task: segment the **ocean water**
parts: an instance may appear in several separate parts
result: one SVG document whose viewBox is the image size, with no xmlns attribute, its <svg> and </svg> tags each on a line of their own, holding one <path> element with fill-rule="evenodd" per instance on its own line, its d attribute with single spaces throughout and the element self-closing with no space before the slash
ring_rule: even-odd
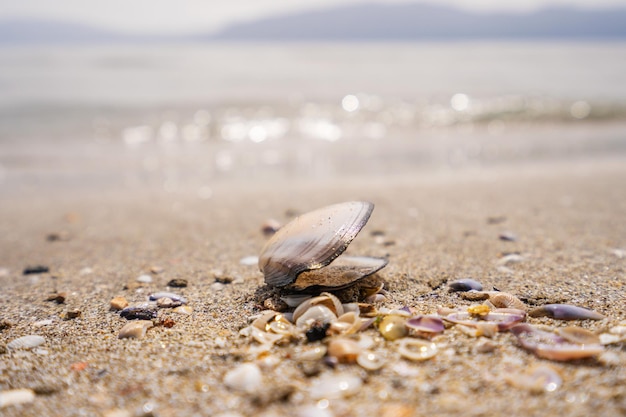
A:
<svg viewBox="0 0 626 417">
<path fill-rule="evenodd" d="M 105 182 L 110 180 L 130 186 L 153 185 L 173 191 L 187 185 L 209 193 L 211 182 L 224 178 L 268 178 L 285 175 L 296 178 L 326 178 L 341 175 L 371 175 L 404 174 L 423 169 L 456 169 L 460 167 L 626 153 L 626 42 L 500 43 L 441 42 L 437 43 L 262 44 L 236 43 L 1 47 L 0 55 L 0 178 L 3 184 L 37 182 L 44 177 L 69 182 Z"/>
</svg>

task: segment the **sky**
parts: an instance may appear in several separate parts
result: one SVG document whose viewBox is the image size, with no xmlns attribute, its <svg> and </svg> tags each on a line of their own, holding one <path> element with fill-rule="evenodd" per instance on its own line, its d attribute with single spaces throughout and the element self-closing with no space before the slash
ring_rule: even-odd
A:
<svg viewBox="0 0 626 417">
<path fill-rule="evenodd" d="M 138 34 L 187 34 L 217 30 L 232 23 L 252 20 L 269 16 L 344 5 L 363 3 L 370 3 L 376 0 L 109 0 L 101 1 L 77 0 L 0 0 L 0 19 L 25 18 L 47 19 L 74 22 L 117 31 Z M 626 0 L 430 0 L 430 3 L 453 5 L 464 9 L 483 12 L 498 11 L 516 11 L 523 12 L 543 7 L 567 5 L 588 8 L 600 8 L 612 6 L 626 7 Z M 405 3 L 409 0 L 377 0 L 377 3 Z"/>
</svg>

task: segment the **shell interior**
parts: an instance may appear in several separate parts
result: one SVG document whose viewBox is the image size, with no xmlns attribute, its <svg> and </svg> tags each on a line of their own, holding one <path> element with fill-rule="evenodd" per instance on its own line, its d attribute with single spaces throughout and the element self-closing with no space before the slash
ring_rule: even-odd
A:
<svg viewBox="0 0 626 417">
<path fill-rule="evenodd" d="M 321 269 L 311 270 L 300 273 L 292 284 L 285 287 L 287 291 L 302 292 L 310 291 L 313 292 L 339 290 L 350 286 L 356 283 L 362 279 L 378 271 L 388 264 L 387 259 L 361 256 L 344 256 L 338 258 L 331 264 Z"/>
<path fill-rule="evenodd" d="M 304 214 L 294 219 L 276 232 L 269 240 L 261 251 L 258 266 L 263 273 L 267 284 L 280 287 L 293 283 L 302 272 L 320 269 L 328 265 L 341 255 L 367 222 L 375 206 L 369 202 L 346 202 L 318 209 Z M 348 273 L 344 268 L 343 272 Z"/>
</svg>

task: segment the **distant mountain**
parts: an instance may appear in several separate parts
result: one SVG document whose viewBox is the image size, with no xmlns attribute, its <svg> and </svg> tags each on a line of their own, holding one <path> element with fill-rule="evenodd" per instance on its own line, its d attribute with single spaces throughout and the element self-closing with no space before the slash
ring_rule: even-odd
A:
<svg viewBox="0 0 626 417">
<path fill-rule="evenodd" d="M 41 20 L 0 20 L 0 44 L 15 43 L 80 43 L 125 42 L 191 41 L 330 41 L 334 40 L 355 41 L 379 40 L 386 41 L 482 39 L 589 39 L 626 38 L 626 8 L 599 10 L 580 10 L 572 8 L 557 8 L 545 9 L 526 14 L 504 13 L 473 13 L 448 7 L 421 3 L 397 4 L 376 4 L 372 3 L 312 11 L 272 17 L 243 23 L 234 24 L 216 33 L 183 36 L 129 35 L 73 23 Z"/>
<path fill-rule="evenodd" d="M 626 9 L 582 10 L 571 8 L 557 8 L 545 9 L 526 14 L 504 13 L 473 13 L 447 7 L 418 3 L 404 4 L 363 4 L 273 17 L 245 23 L 234 24 L 206 38 L 224 40 L 436 40 L 467 39 L 513 39 L 572 38 L 584 39 L 597 38 L 626 38 Z"/>
</svg>

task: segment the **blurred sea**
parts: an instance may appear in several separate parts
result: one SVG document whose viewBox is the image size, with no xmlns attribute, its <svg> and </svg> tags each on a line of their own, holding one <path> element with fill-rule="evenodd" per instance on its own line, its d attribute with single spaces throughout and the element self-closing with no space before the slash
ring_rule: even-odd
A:
<svg viewBox="0 0 626 417">
<path fill-rule="evenodd" d="M 0 50 L 0 185 L 25 188 L 41 184 L 153 186 L 174 192 L 183 189 L 197 190 L 199 197 L 210 197 L 212 182 L 230 178 L 255 180 L 279 177 L 325 179 L 340 176 L 368 176 L 377 177 L 495 165 L 626 154 L 626 42 L 501 42 L 439 42 L 435 43 L 290 43 L 268 44 L 239 43 L 47 46 L 2 46 Z"/>
</svg>

